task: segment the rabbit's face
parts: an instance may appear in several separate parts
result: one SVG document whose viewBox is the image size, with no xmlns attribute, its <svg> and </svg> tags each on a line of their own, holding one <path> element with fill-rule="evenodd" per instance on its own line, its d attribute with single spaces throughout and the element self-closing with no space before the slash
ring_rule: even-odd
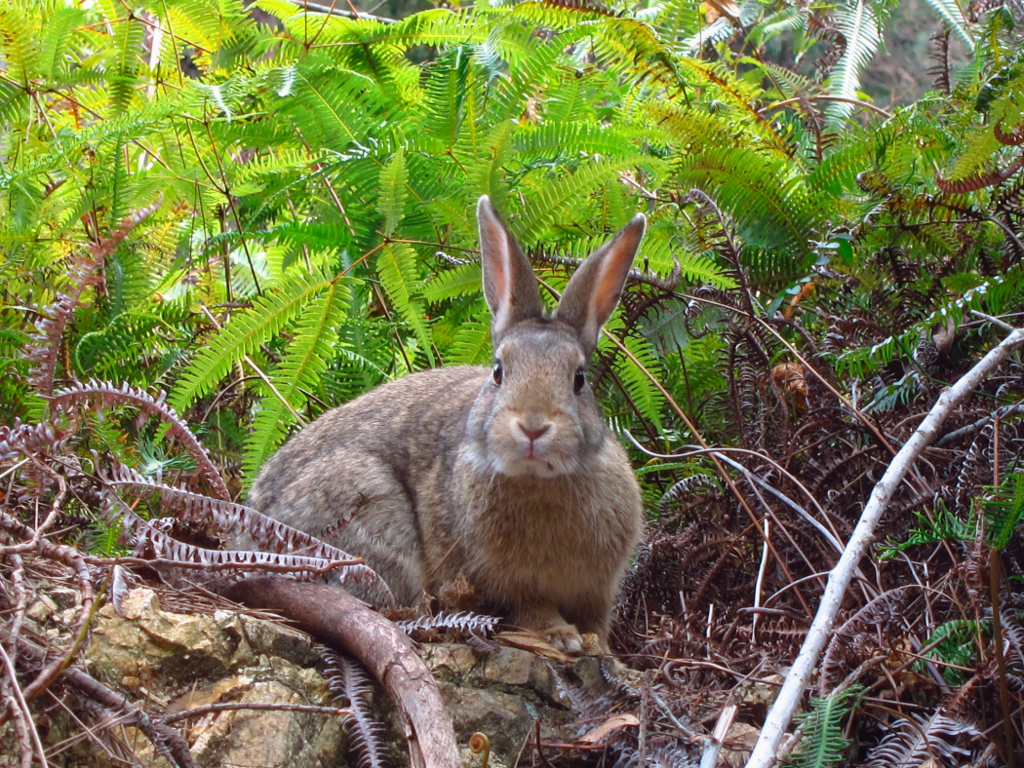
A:
<svg viewBox="0 0 1024 768">
<path fill-rule="evenodd" d="M 503 338 L 496 351 L 494 368 L 482 387 L 470 420 L 472 441 L 467 447 L 468 458 L 478 470 L 512 476 L 552 477 L 581 471 L 587 458 L 603 441 L 602 425 L 592 393 L 586 381 L 584 351 L 575 334 L 559 329 L 556 324 L 538 321 Z"/>
</svg>

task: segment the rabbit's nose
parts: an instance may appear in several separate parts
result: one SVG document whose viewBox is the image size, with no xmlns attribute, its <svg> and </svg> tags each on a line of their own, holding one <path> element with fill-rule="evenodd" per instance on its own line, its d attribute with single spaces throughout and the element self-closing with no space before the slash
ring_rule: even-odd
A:
<svg viewBox="0 0 1024 768">
<path fill-rule="evenodd" d="M 519 421 L 518 426 L 525 436 L 532 442 L 534 441 L 546 433 L 550 427 L 550 423 L 542 425 L 539 429 L 529 429 L 524 421 Z"/>
</svg>

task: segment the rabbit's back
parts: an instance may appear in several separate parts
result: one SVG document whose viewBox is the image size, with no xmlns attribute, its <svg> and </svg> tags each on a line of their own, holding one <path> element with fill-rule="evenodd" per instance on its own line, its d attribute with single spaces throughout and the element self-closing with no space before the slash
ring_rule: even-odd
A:
<svg viewBox="0 0 1024 768">
<path fill-rule="evenodd" d="M 446 478 L 450 478 L 468 414 L 488 369 L 458 366 L 416 373 L 386 384 L 328 412 L 292 437 L 264 466 L 249 492 L 248 503 L 263 513 L 365 559 L 386 580 L 400 603 L 413 604 L 421 593 L 424 578 L 421 510 L 443 508 L 446 496 Z"/>
</svg>

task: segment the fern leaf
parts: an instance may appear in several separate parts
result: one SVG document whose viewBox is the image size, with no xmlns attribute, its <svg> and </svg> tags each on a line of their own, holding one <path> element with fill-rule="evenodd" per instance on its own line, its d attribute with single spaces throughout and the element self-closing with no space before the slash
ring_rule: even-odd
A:
<svg viewBox="0 0 1024 768">
<path fill-rule="evenodd" d="M 40 42 L 39 51 L 39 64 L 40 74 L 52 80 L 57 79 L 67 62 L 79 54 L 74 49 L 73 42 L 79 35 L 79 28 L 89 13 L 83 9 L 72 7 L 59 7 L 47 16 L 44 28 L 45 33 Z"/>
<path fill-rule="evenodd" d="M 664 398 L 644 370 L 626 356 L 620 356 L 616 363 L 615 368 L 634 406 L 641 415 L 662 431 L 661 418 L 662 409 L 665 405 Z M 650 343 L 644 337 L 626 336 L 622 341 L 626 348 L 646 371 L 658 376 L 661 366 Z"/>
<path fill-rule="evenodd" d="M 815 698 L 811 700 L 811 711 L 802 718 L 804 737 L 794 763 L 801 768 L 827 768 L 841 762 L 844 758 L 844 752 L 851 742 L 842 736 L 841 721 L 852 709 L 851 698 L 859 696 L 861 689 L 855 685 L 843 692 L 823 698 Z"/>
<path fill-rule="evenodd" d="M 723 208 L 732 214 L 742 238 L 749 245 L 778 254 L 780 263 L 751 264 L 755 277 L 786 281 L 799 277 L 806 273 L 815 258 L 808 236 L 818 226 L 821 210 L 808 191 L 805 178 L 789 161 L 761 154 L 750 148 L 723 149 L 705 151 L 682 159 L 678 167 L 678 175 L 684 185 L 703 189 Z"/>
<path fill-rule="evenodd" d="M 6 3 L 0 10 L 0 54 L 7 65 L 8 75 L 17 82 L 27 85 L 30 80 L 36 77 L 39 71 L 39 44 L 35 21 L 31 16 L 31 4 Z"/>
<path fill-rule="evenodd" d="M 315 390 L 319 379 L 334 356 L 333 347 L 337 339 L 337 328 L 344 318 L 350 297 L 346 283 L 339 279 L 328 283 L 323 292 L 305 307 L 293 331 L 293 338 L 282 361 L 270 374 L 277 395 L 265 395 L 248 437 L 243 462 L 244 476 L 250 480 L 255 478 L 261 465 L 285 438 L 291 419 L 289 405 L 296 410 L 304 406 L 306 399 L 303 390 Z"/>
<path fill-rule="evenodd" d="M 381 170 L 379 184 L 378 210 L 385 220 L 383 233 L 387 237 L 391 236 L 404 215 L 404 206 L 407 195 L 408 173 L 406 166 L 404 150 L 399 149 Z"/>
<path fill-rule="evenodd" d="M 200 352 L 192 362 L 174 390 L 169 402 L 177 411 L 182 412 L 197 399 L 212 391 L 226 374 L 247 355 L 252 353 L 298 315 L 309 300 L 330 281 L 324 275 L 314 273 L 297 275 L 288 280 L 276 291 L 269 291 L 255 301 L 250 310 L 235 313 L 232 318 Z"/>
<path fill-rule="evenodd" d="M 925 0 L 928 4 L 943 20 L 950 29 L 962 40 L 968 51 L 973 51 L 975 44 L 975 40 L 969 28 L 960 3 L 955 0 Z"/>
<path fill-rule="evenodd" d="M 867 0 L 852 0 L 848 4 L 837 7 L 835 14 L 837 26 L 846 39 L 846 49 L 829 76 L 826 84 L 830 94 L 847 99 L 857 99 L 861 73 L 874 55 L 882 39 L 881 32 L 872 7 Z M 833 119 L 840 119 L 852 113 L 854 105 L 843 102 L 833 102 L 826 110 Z"/>
<path fill-rule="evenodd" d="M 987 522 L 985 534 L 988 544 L 995 549 L 1002 550 L 1006 548 L 1024 518 L 1024 471 L 1017 471 L 1007 476 L 999 486 L 988 489 L 988 493 L 980 502 Z"/>
<path fill-rule="evenodd" d="M 423 296 L 429 303 L 435 303 L 459 296 L 480 294 L 482 287 L 482 280 L 480 263 L 475 263 L 461 265 L 449 270 L 437 273 L 425 285 L 423 289 Z"/>
<path fill-rule="evenodd" d="M 448 363 L 458 365 L 487 365 L 491 360 L 490 330 L 484 323 L 476 322 L 469 322 L 460 325 L 456 332 L 449 349 Z"/>
<path fill-rule="evenodd" d="M 127 17 L 114 25 L 116 41 L 114 70 L 109 77 L 109 89 L 114 115 L 120 115 L 125 113 L 134 96 L 145 29 L 144 25 L 129 14 Z"/>
<path fill-rule="evenodd" d="M 570 175 L 564 177 L 554 184 L 546 184 L 537 200 L 529 206 L 528 215 L 512 224 L 515 234 L 527 242 L 532 242 L 542 237 L 553 226 L 571 226 L 583 212 L 581 201 L 605 184 L 616 181 L 620 175 L 640 164 L 658 166 L 658 162 L 638 155 L 604 160 L 586 165 Z"/>
<path fill-rule="evenodd" d="M 382 249 L 376 260 L 376 268 L 382 284 L 396 311 L 414 332 L 431 366 L 435 364 L 430 331 L 425 319 L 426 313 L 423 305 L 419 298 L 421 291 L 421 281 L 417 274 L 417 259 L 415 251 L 408 245 L 403 243 L 388 243 Z"/>
</svg>

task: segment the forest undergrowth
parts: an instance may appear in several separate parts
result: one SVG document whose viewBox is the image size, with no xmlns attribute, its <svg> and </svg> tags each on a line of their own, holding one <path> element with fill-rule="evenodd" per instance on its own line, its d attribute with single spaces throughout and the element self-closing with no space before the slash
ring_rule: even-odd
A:
<svg viewBox="0 0 1024 768">
<path fill-rule="evenodd" d="M 892 3 L 610 4 L 536 1 L 429 10 L 398 21 L 310 11 L 282 0 L 95 3 L 0 1 L 0 409 L 0 642 L 3 648 L 2 722 L 24 766 L 62 749 L 41 740 L 39 723 L 57 699 L 96 729 L 110 711 L 137 725 L 174 765 L 190 765 L 186 740 L 157 710 L 133 705 L 83 672 L 78 661 L 98 605 L 153 577 L 153 560 L 198 574 L 294 570 L 313 577 L 347 555 L 245 507 L 245 491 L 266 458 L 298 427 L 385 380 L 440 364 L 490 363 L 488 317 L 481 293 L 473 204 L 482 193 L 494 199 L 545 285 L 559 291 L 585 254 L 641 210 L 649 217 L 648 234 L 588 376 L 642 483 L 649 524 L 620 595 L 612 649 L 643 681 L 574 705 L 582 723 L 630 712 L 640 725 L 619 730 L 603 749 L 537 745 L 523 763 L 696 765 L 723 711 L 757 728 L 767 709 L 750 691 L 779 685 L 803 644 L 829 577 L 889 464 L 949 387 L 1024 320 L 1024 11 L 1015 4 L 932 2 L 946 29 L 934 39 L 934 92 L 892 114 L 865 101 L 856 84 L 877 49 Z M 1024 765 L 1024 360 L 1018 347 L 951 413 L 894 491 L 817 664 L 786 760 L 797 765 Z M 57 644 L 24 628 L 29 596 L 59 580 L 78 594 L 70 643 Z M 221 537 L 244 525 L 269 555 L 223 552 Z M 796 57 L 785 65 L 763 60 L 764 44 L 782 36 Z M 948 60 L 952 36 L 971 52 L 970 64 L 955 71 Z M 347 565 L 339 578 L 378 581 L 367 567 Z"/>
</svg>

